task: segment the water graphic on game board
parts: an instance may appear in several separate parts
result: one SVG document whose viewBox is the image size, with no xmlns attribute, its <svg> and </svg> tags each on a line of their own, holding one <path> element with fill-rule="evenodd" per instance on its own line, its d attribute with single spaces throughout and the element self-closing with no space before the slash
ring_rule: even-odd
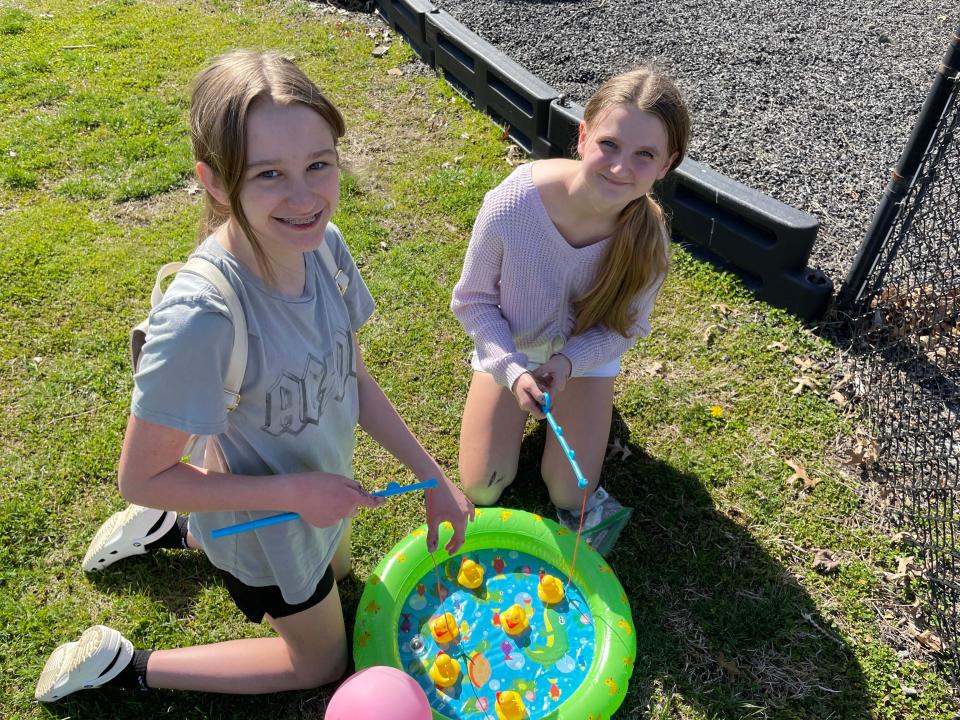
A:
<svg viewBox="0 0 960 720">
<path fill-rule="evenodd" d="M 432 707 L 451 719 L 495 717 L 494 704 L 497 693 L 503 693 L 500 703 L 516 701 L 516 716 L 536 720 L 556 710 L 582 683 L 593 660 L 595 628 L 585 598 L 573 584 L 565 585 L 566 575 L 544 561 L 519 551 L 481 550 L 450 559 L 440 567 L 440 596 L 433 570 L 422 578 L 404 602 L 398 626 L 398 642 L 402 667 L 424 687 Z M 545 603 L 537 592 L 543 578 L 544 582 Z"/>
</svg>

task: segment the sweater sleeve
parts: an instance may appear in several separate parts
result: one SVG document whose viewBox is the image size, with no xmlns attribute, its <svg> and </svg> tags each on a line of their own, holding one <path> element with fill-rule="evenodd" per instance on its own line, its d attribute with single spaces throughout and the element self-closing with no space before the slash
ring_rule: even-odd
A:
<svg viewBox="0 0 960 720">
<path fill-rule="evenodd" d="M 517 378 L 526 371 L 527 356 L 516 350 L 509 324 L 500 309 L 500 287 L 501 271 L 504 254 L 504 233 L 499 225 L 497 208 L 489 193 L 477 216 L 465 258 L 461 276 L 453 291 L 451 310 L 474 342 L 479 362 L 484 371 L 490 373 L 499 384 L 511 389 Z"/>
<path fill-rule="evenodd" d="M 636 343 L 637 339 L 649 335 L 651 329 L 649 318 L 657 296 L 665 279 L 665 274 L 657 279 L 647 290 L 639 293 L 631 304 L 634 320 L 629 328 L 627 337 L 601 324 L 595 325 L 581 333 L 571 337 L 559 352 L 569 359 L 572 367 L 572 375 L 580 375 L 619 357 Z"/>
</svg>

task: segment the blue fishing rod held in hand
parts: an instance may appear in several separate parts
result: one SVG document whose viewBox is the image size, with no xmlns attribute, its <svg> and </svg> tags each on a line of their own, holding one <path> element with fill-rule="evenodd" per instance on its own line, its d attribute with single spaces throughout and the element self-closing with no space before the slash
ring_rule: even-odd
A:
<svg viewBox="0 0 960 720">
<path fill-rule="evenodd" d="M 575 453 L 570 447 L 563 435 L 562 427 L 557 423 L 550 410 L 551 404 L 549 393 L 544 393 L 544 403 L 542 407 L 549 425 L 553 431 L 571 466 L 580 488 L 586 488 L 588 484 L 587 480 L 584 476 L 575 458 Z"/>
<path fill-rule="evenodd" d="M 216 529 L 211 532 L 211 537 L 219 538 L 298 519 L 300 514 L 293 512 L 287 512 Z M 389 497 L 409 492 L 432 489 L 437 486 L 436 478 L 408 485 L 400 485 L 394 482 L 389 482 L 386 489 L 370 493 L 374 497 Z"/>
</svg>

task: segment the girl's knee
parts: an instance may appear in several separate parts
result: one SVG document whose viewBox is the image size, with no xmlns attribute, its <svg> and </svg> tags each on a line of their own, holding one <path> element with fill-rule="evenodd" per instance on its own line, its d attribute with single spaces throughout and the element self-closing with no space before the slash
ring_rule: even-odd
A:
<svg viewBox="0 0 960 720">
<path fill-rule="evenodd" d="M 582 500 L 582 494 L 578 495 L 565 491 L 555 491 L 551 489 L 549 494 L 552 504 L 559 509 L 575 512 L 579 512 Z"/>
<path fill-rule="evenodd" d="M 497 503 L 502 493 L 514 481 L 515 471 L 509 474 L 499 470 L 490 470 L 488 475 L 477 478 L 472 482 L 463 482 L 464 492 L 473 503 L 478 506 L 490 506 Z"/>
<path fill-rule="evenodd" d="M 338 548 L 331 562 L 331 567 L 333 571 L 335 580 L 340 582 L 349 575 L 352 569 L 352 554 L 349 546 Z"/>
<path fill-rule="evenodd" d="M 336 652 L 325 652 L 321 658 L 315 655 L 297 658 L 292 657 L 293 669 L 297 681 L 298 689 L 312 689 L 327 685 L 338 680 L 344 676 L 348 668 L 348 654 L 345 646 Z"/>
<path fill-rule="evenodd" d="M 547 472 L 543 470 L 542 475 L 549 492 L 550 499 L 555 507 L 565 510 L 579 512 L 583 502 L 584 489 L 579 487 L 576 479 L 572 473 L 563 474 L 553 477 Z M 596 488 L 597 482 L 590 482 L 586 490 L 588 494 Z"/>
</svg>

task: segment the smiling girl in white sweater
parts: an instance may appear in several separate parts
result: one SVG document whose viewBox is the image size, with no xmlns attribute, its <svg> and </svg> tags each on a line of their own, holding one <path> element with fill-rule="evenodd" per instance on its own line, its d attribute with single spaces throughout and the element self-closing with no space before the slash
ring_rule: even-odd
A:
<svg viewBox="0 0 960 720">
<path fill-rule="evenodd" d="M 514 478 L 527 414 L 543 419 L 544 392 L 550 392 L 552 410 L 589 483 L 588 493 L 597 489 L 611 422 L 614 383 L 623 353 L 650 331 L 649 316 L 666 274 L 669 236 L 661 207 L 651 194 L 654 184 L 679 165 L 686 151 L 690 122 L 683 100 L 672 82 L 657 72 L 641 68 L 609 79 L 587 103 L 577 145 L 579 159 L 549 159 L 523 165 L 487 195 L 476 220 L 460 279 L 454 290 L 451 308 L 476 345 L 471 361 L 474 372 L 462 418 L 459 469 L 465 491 L 476 504 L 492 505 Z M 540 469 L 553 503 L 561 510 L 580 510 L 583 496 L 560 444 L 548 433 Z"/>
</svg>

